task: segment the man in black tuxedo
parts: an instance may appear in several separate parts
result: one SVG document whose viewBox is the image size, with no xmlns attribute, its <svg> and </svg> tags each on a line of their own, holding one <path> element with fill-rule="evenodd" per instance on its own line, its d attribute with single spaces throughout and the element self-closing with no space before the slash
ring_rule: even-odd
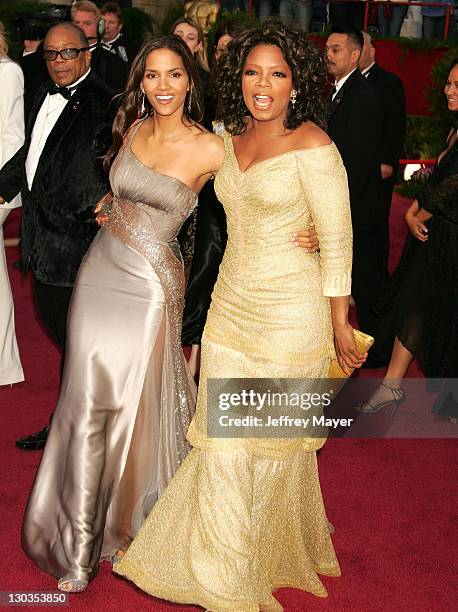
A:
<svg viewBox="0 0 458 612">
<path fill-rule="evenodd" d="M 123 61 L 115 54 L 104 48 L 101 43 L 101 37 L 97 28 L 103 24 L 102 15 L 97 6 L 92 2 L 79 1 L 72 6 L 72 22 L 84 32 L 89 41 L 89 48 L 91 52 L 91 68 L 114 94 L 123 92 L 127 79 L 130 64 Z M 25 115 L 27 119 L 39 89 L 48 76 L 47 67 L 42 55 L 43 44 L 41 43 L 37 51 L 21 58 L 19 63 L 24 73 L 25 87 Z"/>
<path fill-rule="evenodd" d="M 123 21 L 121 9 L 118 3 L 109 1 L 102 6 L 101 11 L 105 25 L 102 44 L 103 48 L 116 55 L 130 66 L 139 49 L 138 45 L 133 45 L 131 40 L 128 39 L 123 31 Z"/>
<path fill-rule="evenodd" d="M 397 178 L 399 160 L 402 153 L 406 129 L 406 101 L 404 87 L 400 78 L 395 74 L 384 69 L 377 64 L 375 58 L 375 50 L 369 33 L 363 32 L 364 45 L 359 64 L 359 68 L 362 74 L 374 88 L 382 107 L 382 142 L 381 159 L 382 197 L 388 222 L 390 212 L 393 189 Z M 389 246 L 389 231 L 386 238 Z"/>
<path fill-rule="evenodd" d="M 81 29 L 85 34 L 89 41 L 90 49 L 92 56 L 91 65 L 98 77 L 106 83 L 106 85 L 112 89 L 114 93 L 121 93 L 124 89 L 127 81 L 129 70 L 129 64 L 121 59 L 115 54 L 105 49 L 101 43 L 104 29 L 104 21 L 100 10 L 94 3 L 89 0 L 80 0 L 73 4 L 71 10 L 72 23 Z"/>
<path fill-rule="evenodd" d="M 374 90 L 357 68 L 363 46 L 363 38 L 360 31 L 352 28 L 344 29 L 335 28 L 327 39 L 326 48 L 329 74 L 335 78 L 334 88 L 328 103 L 328 133 L 338 148 L 347 172 L 353 228 L 353 254 L 352 295 L 356 303 L 359 325 L 363 331 L 373 335 L 375 328 L 375 318 L 372 307 L 385 279 L 386 269 L 387 247 L 386 243 L 387 219 L 380 193 L 381 183 L 380 175 L 382 112 Z"/>
<path fill-rule="evenodd" d="M 90 66 L 91 58 L 86 35 L 69 22 L 52 27 L 44 40 L 43 52 L 51 79 L 39 91 L 27 124 L 24 145 L 4 166 L 0 172 L 0 204 L 11 199 L 20 192 L 23 196 L 21 241 L 24 266 L 31 269 L 33 293 L 38 313 L 45 327 L 63 351 L 65 344 L 67 311 L 76 275 L 82 259 L 98 229 L 93 212 L 95 205 L 110 188 L 99 157 L 109 144 L 107 114 L 112 94 L 92 72 Z M 47 432 L 47 428 L 17 442 L 18 447 L 32 450 L 43 447 Z M 106 143 L 100 127 L 105 124 L 107 128 Z"/>
</svg>

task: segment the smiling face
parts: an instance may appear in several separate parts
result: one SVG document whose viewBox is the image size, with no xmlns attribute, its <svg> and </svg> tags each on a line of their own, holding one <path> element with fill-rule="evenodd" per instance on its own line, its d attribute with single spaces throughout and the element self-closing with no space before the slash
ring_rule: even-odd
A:
<svg viewBox="0 0 458 612">
<path fill-rule="evenodd" d="M 61 56 L 57 56 L 56 60 L 46 62 L 49 74 L 51 78 L 57 85 L 62 87 L 71 85 L 87 72 L 90 66 L 91 56 L 90 51 L 82 51 L 75 59 L 69 60 L 62 59 Z M 44 43 L 44 49 L 56 50 L 60 51 L 69 48 L 80 48 L 84 47 L 78 32 L 71 28 L 64 25 L 58 25 L 51 29 L 46 36 Z"/>
<path fill-rule="evenodd" d="M 444 92 L 447 98 L 448 106 L 449 111 L 458 111 L 458 64 L 456 64 L 451 70 L 444 88 Z"/>
<path fill-rule="evenodd" d="M 155 113 L 164 116 L 170 116 L 176 113 L 182 116 L 187 93 L 189 89 L 189 79 L 184 67 L 183 61 L 179 55 L 168 49 L 156 49 L 149 54 L 146 59 L 144 75 L 142 81 L 142 89 L 147 97 Z"/>
<path fill-rule="evenodd" d="M 262 121 L 270 121 L 281 118 L 286 118 L 291 91 L 293 87 L 291 70 L 278 47 L 271 45 L 258 45 L 251 50 L 247 57 L 242 76 L 242 90 L 244 101 L 249 111 L 255 120 Z"/>
<path fill-rule="evenodd" d="M 180 23 L 174 28 L 173 34 L 179 36 L 186 44 L 190 50 L 193 55 L 202 48 L 202 44 L 199 40 L 199 35 L 197 30 L 191 25 L 187 23 Z"/>
</svg>

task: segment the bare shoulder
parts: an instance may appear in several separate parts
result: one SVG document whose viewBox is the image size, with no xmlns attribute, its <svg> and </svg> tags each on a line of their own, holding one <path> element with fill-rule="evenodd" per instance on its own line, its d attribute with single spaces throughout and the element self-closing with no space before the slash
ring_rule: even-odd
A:
<svg viewBox="0 0 458 612">
<path fill-rule="evenodd" d="M 209 163 L 215 172 L 221 165 L 224 155 L 224 143 L 221 137 L 205 130 L 205 132 L 201 132 L 196 138 L 197 153 L 201 159 L 205 159 L 207 163 Z"/>
<path fill-rule="evenodd" d="M 315 149 L 327 146 L 331 144 L 331 140 L 324 130 L 311 121 L 308 121 L 301 124 L 295 131 L 295 140 L 297 145 L 297 149 Z"/>
</svg>

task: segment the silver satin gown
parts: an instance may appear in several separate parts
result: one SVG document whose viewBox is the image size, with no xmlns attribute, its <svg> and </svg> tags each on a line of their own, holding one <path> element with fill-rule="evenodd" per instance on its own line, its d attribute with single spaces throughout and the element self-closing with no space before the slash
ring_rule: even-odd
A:
<svg viewBox="0 0 458 612">
<path fill-rule="evenodd" d="M 109 221 L 98 233 L 80 267 L 69 310 L 65 367 L 60 395 L 49 436 L 25 513 L 22 536 L 24 549 L 38 566 L 53 576 L 88 580 L 97 573 L 99 561 L 110 558 L 117 550 L 128 546 L 189 450 L 185 436 L 195 405 L 196 389 L 181 349 L 181 326 L 184 292 L 184 272 L 176 236 L 181 226 L 197 204 L 197 195 L 182 182 L 146 167 L 134 155 L 130 146 L 138 126 L 113 163 L 110 179 L 114 197 Z"/>
</svg>

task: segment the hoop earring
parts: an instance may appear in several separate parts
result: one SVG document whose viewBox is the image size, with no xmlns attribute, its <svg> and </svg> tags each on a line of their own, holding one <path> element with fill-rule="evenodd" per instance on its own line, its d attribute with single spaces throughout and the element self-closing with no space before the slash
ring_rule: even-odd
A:
<svg viewBox="0 0 458 612">
<path fill-rule="evenodd" d="M 145 94 L 143 91 L 142 99 L 140 111 L 140 115 L 142 116 L 144 115 L 146 111 L 145 98 Z"/>
<path fill-rule="evenodd" d="M 296 102 L 297 97 L 297 93 L 295 89 L 292 89 L 291 92 L 290 97 L 290 101 L 292 105 L 293 109 L 294 109 Z"/>
</svg>

